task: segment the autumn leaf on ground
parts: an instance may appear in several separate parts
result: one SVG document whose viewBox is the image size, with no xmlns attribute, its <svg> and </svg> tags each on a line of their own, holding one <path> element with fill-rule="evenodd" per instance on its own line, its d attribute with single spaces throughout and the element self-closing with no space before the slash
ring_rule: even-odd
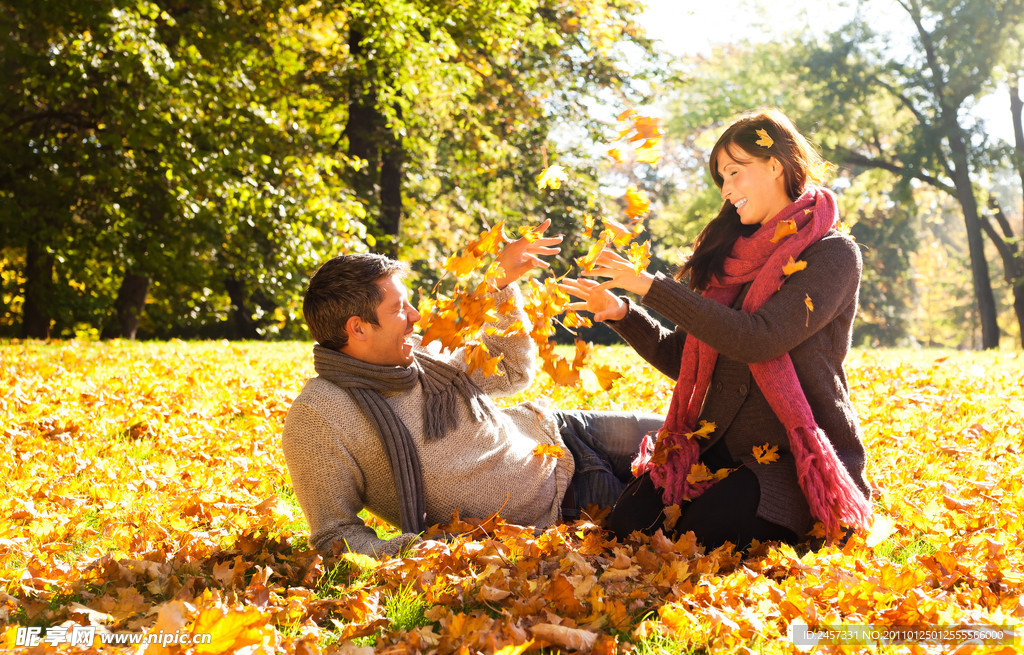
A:
<svg viewBox="0 0 1024 655">
<path fill-rule="evenodd" d="M 801 260 L 794 261 L 791 255 L 788 261 L 783 267 L 783 274 L 788 277 L 794 273 L 806 269 L 807 265 L 807 261 Z"/>
<path fill-rule="evenodd" d="M 650 241 L 646 241 L 641 244 L 635 243 L 631 244 L 627 254 L 627 258 L 633 266 L 634 271 L 639 275 L 645 271 L 650 261 L 651 256 Z"/>
<path fill-rule="evenodd" d="M 671 532 L 681 516 L 682 511 L 681 508 L 678 504 L 672 504 L 672 505 L 665 507 L 663 511 L 665 518 L 663 522 L 663 527 L 667 532 Z"/>
<path fill-rule="evenodd" d="M 650 201 L 646 193 L 635 185 L 630 185 L 626 191 L 625 197 L 627 205 L 625 212 L 631 218 L 636 218 L 647 214 L 650 209 Z"/>
<path fill-rule="evenodd" d="M 766 442 L 763 446 L 754 446 L 752 454 L 757 462 L 761 464 L 769 464 L 778 460 L 779 459 L 778 446 L 776 445 L 769 446 Z"/>
<path fill-rule="evenodd" d="M 538 444 L 532 452 L 536 456 L 549 456 L 555 458 L 563 458 L 565 455 L 565 451 L 559 446 L 555 444 Z"/>
<path fill-rule="evenodd" d="M 778 222 L 773 236 L 770 240 L 771 243 L 776 243 L 786 237 L 796 233 L 798 230 L 795 220 L 783 220 Z"/>
<path fill-rule="evenodd" d="M 759 129 L 755 131 L 760 138 L 754 142 L 758 145 L 767 148 L 771 148 L 774 142 L 765 129 Z"/>
<path fill-rule="evenodd" d="M 591 650 L 597 637 L 597 633 L 586 630 L 547 623 L 541 623 L 532 626 L 530 629 L 534 637 L 541 639 L 553 645 L 569 649 L 587 652 Z"/>
<path fill-rule="evenodd" d="M 568 180 L 568 175 L 563 166 L 557 164 L 553 164 L 547 168 L 540 174 L 536 178 L 537 185 L 539 189 L 549 188 L 554 189 L 560 188 L 562 182 Z"/>
</svg>

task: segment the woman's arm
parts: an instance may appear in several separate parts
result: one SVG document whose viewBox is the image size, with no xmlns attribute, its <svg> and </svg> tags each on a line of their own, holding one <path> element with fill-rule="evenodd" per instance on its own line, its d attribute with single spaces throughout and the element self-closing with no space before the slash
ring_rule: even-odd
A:
<svg viewBox="0 0 1024 655">
<path fill-rule="evenodd" d="M 627 312 L 621 320 L 610 320 L 605 323 L 620 336 L 645 360 L 671 379 L 678 379 L 682 353 L 687 334 L 681 330 L 669 330 L 640 307 L 627 300 Z"/>
<path fill-rule="evenodd" d="M 800 258 L 808 263 L 806 268 L 789 276 L 778 291 L 759 309 L 752 313 L 727 307 L 692 291 L 682 284 L 658 273 L 642 302 L 727 357 L 747 363 L 771 360 L 791 350 L 813 334 L 824 328 L 856 301 L 862 266 L 859 250 L 852 240 L 836 234 L 824 238 L 806 249 Z"/>
</svg>

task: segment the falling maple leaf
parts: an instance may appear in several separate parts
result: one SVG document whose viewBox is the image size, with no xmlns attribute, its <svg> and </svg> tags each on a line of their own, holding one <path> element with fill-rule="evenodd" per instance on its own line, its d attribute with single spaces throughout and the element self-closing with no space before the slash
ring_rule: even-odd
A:
<svg viewBox="0 0 1024 655">
<path fill-rule="evenodd" d="M 771 148 L 774 142 L 765 129 L 757 129 L 755 132 L 760 138 L 754 142 L 758 145 L 767 148 Z"/>
<path fill-rule="evenodd" d="M 650 261 L 651 256 L 650 245 L 650 241 L 646 241 L 641 244 L 636 243 L 632 243 L 626 256 L 633 266 L 634 271 L 639 275 L 645 271 Z"/>
<path fill-rule="evenodd" d="M 561 184 L 568 179 L 568 174 L 562 165 L 554 164 L 547 168 L 540 174 L 536 177 L 536 182 L 539 189 L 556 189 L 560 188 Z"/>
<path fill-rule="evenodd" d="M 811 298 L 809 294 L 805 294 L 805 305 L 807 309 L 807 314 L 805 323 L 805 327 L 809 326 L 809 321 L 810 313 L 814 311 L 814 306 Z"/>
<path fill-rule="evenodd" d="M 588 213 L 584 217 L 584 225 L 585 231 L 583 236 L 588 239 L 592 237 L 595 224 L 595 219 L 593 215 Z"/>
<path fill-rule="evenodd" d="M 626 191 L 625 197 L 627 205 L 625 210 L 627 215 L 631 218 L 639 217 L 647 214 L 650 209 L 650 202 L 647 195 L 644 191 L 637 188 L 636 185 L 630 185 Z"/>
<path fill-rule="evenodd" d="M 610 148 L 607 153 L 610 158 L 617 163 L 622 163 L 623 159 L 621 151 L 619 148 Z"/>
<path fill-rule="evenodd" d="M 576 258 L 575 263 L 586 272 L 593 269 L 599 256 L 606 246 L 606 242 L 603 239 L 591 245 L 586 255 Z"/>
<path fill-rule="evenodd" d="M 760 464 L 769 464 L 778 460 L 779 459 L 778 446 L 776 445 L 769 446 L 766 442 L 763 446 L 754 446 L 752 453 L 756 461 Z"/>
<path fill-rule="evenodd" d="M 788 277 L 794 273 L 804 270 L 807 266 L 807 262 L 803 260 L 794 261 L 793 257 L 790 255 L 788 262 L 784 265 L 782 270 L 784 275 Z"/>
</svg>

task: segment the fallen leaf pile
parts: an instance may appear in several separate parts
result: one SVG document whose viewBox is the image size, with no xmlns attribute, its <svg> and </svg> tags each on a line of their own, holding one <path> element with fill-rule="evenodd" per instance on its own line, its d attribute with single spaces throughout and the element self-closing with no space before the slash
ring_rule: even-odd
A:
<svg viewBox="0 0 1024 655">
<path fill-rule="evenodd" d="M 125 652 L 125 647 L 49 645 L 17 647 L 18 628 L 92 626 L 109 633 L 209 635 L 209 644 L 136 646 L 132 652 L 152 653 L 517 653 L 796 652 L 788 631 L 799 625 L 949 626 L 981 624 L 1024 628 L 1024 364 L 1022 354 L 855 351 L 848 365 L 852 395 L 863 427 L 878 519 L 871 531 L 817 551 L 760 543 L 744 554 L 727 547 L 709 552 L 687 535 L 674 541 L 659 534 L 616 541 L 601 529 L 601 512 L 539 532 L 493 520 L 454 517 L 449 525 L 432 527 L 426 536 L 456 535 L 412 556 L 377 559 L 346 553 L 318 553 L 307 545 L 305 524 L 292 493 L 279 443 L 284 414 L 311 369 L 310 344 L 69 342 L 0 344 L 0 409 L 4 455 L 0 462 L 0 648 L 8 652 Z M 673 382 L 642 363 L 627 349 L 598 348 L 593 358 L 626 374 L 604 391 L 560 386 L 545 375 L 508 403 L 547 396 L 562 408 L 665 411 Z M 1016 652 L 1018 642 L 987 646 L 819 647 L 820 652 Z M 765 447 L 756 466 L 772 466 L 772 450 Z M 372 528 L 389 528 L 368 515 Z"/>
</svg>

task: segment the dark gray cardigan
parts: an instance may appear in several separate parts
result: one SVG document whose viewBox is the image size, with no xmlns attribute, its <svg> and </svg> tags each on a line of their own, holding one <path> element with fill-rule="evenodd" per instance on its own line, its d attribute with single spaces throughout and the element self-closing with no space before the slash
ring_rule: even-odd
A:
<svg viewBox="0 0 1024 655">
<path fill-rule="evenodd" d="M 733 459 L 751 468 L 759 482 L 761 493 L 757 516 L 804 534 L 814 525 L 807 502 L 798 484 L 795 463 L 785 430 L 752 377 L 747 364 L 769 360 L 788 352 L 815 418 L 853 478 L 868 496 L 865 468 L 865 453 L 855 412 L 851 404 L 843 363 L 850 348 L 852 325 L 856 311 L 862 264 L 857 244 L 834 230 L 805 250 L 800 258 L 807 262 L 807 268 L 791 275 L 762 307 L 752 314 L 739 310 L 746 288 L 731 308 L 704 297 L 660 273 L 641 302 L 679 326 L 671 332 L 632 302 L 624 319 L 607 323 L 653 366 L 674 380 L 678 378 L 683 345 L 689 333 L 720 352 L 700 418 L 718 425 L 711 437 L 701 443 L 702 455 L 721 438 Z M 758 464 L 752 455 L 753 446 L 776 445 L 781 459 L 769 465 Z M 809 312 L 804 299 L 810 296 L 815 310 Z"/>
</svg>

